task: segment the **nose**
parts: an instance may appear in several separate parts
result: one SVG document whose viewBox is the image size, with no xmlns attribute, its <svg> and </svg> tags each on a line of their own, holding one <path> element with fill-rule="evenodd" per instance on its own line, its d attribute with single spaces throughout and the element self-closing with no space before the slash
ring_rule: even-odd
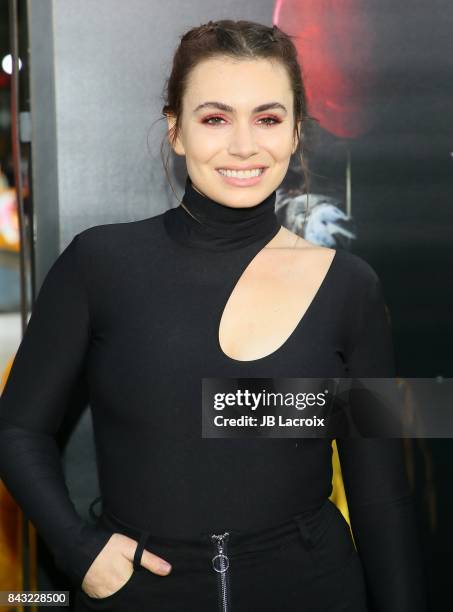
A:
<svg viewBox="0 0 453 612">
<path fill-rule="evenodd" d="M 238 122 L 231 133 L 231 139 L 229 143 L 228 151 L 230 154 L 246 158 L 258 152 L 258 148 L 253 130 L 253 128 L 248 124 L 242 124 Z"/>
</svg>

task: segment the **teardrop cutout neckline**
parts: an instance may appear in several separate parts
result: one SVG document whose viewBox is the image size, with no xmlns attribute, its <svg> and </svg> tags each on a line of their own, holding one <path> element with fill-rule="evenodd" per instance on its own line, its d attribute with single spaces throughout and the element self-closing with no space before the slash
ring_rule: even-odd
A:
<svg viewBox="0 0 453 612">
<path fill-rule="evenodd" d="M 250 267 L 261 252 L 261 250 L 254 256 L 242 271 L 234 284 L 233 288 L 230 292 L 217 323 L 217 328 L 216 339 L 217 349 L 224 359 L 232 363 L 240 363 L 247 364 L 260 363 L 267 359 L 274 358 L 278 356 L 283 351 L 290 347 L 290 344 L 298 335 L 304 324 L 313 311 L 319 301 L 324 290 L 327 285 L 335 267 L 335 264 L 338 258 L 338 250 L 335 249 L 327 269 L 317 289 L 314 293 L 305 310 L 297 321 L 291 332 L 286 337 L 274 350 L 263 356 L 251 359 L 240 359 L 227 354 L 222 348 L 220 340 L 220 328 L 230 299 L 244 275 L 246 274 Z"/>
</svg>

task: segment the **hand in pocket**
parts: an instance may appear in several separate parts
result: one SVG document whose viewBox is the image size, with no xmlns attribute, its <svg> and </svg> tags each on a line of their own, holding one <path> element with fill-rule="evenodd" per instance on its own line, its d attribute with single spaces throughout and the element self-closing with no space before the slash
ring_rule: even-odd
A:
<svg viewBox="0 0 453 612">
<path fill-rule="evenodd" d="M 126 585 L 134 572 L 133 562 L 135 551 L 139 542 L 123 534 L 113 533 L 107 543 L 90 566 L 81 585 L 84 592 L 89 596 L 95 598 L 104 598 L 112 595 Z M 171 565 L 164 567 L 167 561 L 147 550 L 143 550 L 141 565 L 151 572 L 164 577 L 171 571 Z"/>
</svg>

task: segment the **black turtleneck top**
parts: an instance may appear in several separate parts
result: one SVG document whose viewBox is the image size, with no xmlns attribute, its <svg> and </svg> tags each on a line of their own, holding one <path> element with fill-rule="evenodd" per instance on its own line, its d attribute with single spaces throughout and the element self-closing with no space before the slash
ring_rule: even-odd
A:
<svg viewBox="0 0 453 612">
<path fill-rule="evenodd" d="M 274 210 L 276 192 L 251 208 L 231 208 L 196 192 L 188 176 L 182 205 L 140 221 L 99 225 L 78 233 L 51 267 L 41 287 L 0 401 L 0 477 L 47 543 L 57 562 L 77 586 L 113 532 L 83 521 L 69 498 L 55 436 L 81 380 L 90 394 L 102 506 L 122 520 L 157 535 L 180 537 L 231 529 L 255 530 L 275 525 L 300 511 L 319 507 L 332 493 L 332 440 L 306 438 L 301 445 L 294 439 L 202 439 L 201 382 L 203 377 L 390 377 L 394 375 L 392 342 L 380 282 L 373 268 L 358 256 L 338 249 L 327 273 L 310 306 L 289 339 L 272 354 L 252 361 L 238 361 L 223 354 L 218 341 L 219 322 L 226 302 L 246 266 L 281 228 Z M 373 612 L 412 612 L 425 610 L 422 568 L 412 500 L 405 469 L 400 439 L 337 439 L 354 538 L 363 566 Z"/>
</svg>

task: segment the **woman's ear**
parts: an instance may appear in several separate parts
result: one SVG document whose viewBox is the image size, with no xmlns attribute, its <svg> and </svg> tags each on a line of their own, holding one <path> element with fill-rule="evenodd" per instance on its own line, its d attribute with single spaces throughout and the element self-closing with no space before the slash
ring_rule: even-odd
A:
<svg viewBox="0 0 453 612">
<path fill-rule="evenodd" d="M 301 121 L 298 121 L 296 130 L 294 134 L 292 154 L 294 154 L 296 151 L 300 143 L 301 131 L 300 133 L 301 127 Z"/>
<path fill-rule="evenodd" d="M 176 124 L 176 116 L 169 114 L 166 115 L 168 128 L 167 135 L 168 140 L 175 153 L 178 155 L 185 156 L 185 151 L 178 133 L 177 137 L 172 143 L 171 135 L 171 131 Z"/>
</svg>

